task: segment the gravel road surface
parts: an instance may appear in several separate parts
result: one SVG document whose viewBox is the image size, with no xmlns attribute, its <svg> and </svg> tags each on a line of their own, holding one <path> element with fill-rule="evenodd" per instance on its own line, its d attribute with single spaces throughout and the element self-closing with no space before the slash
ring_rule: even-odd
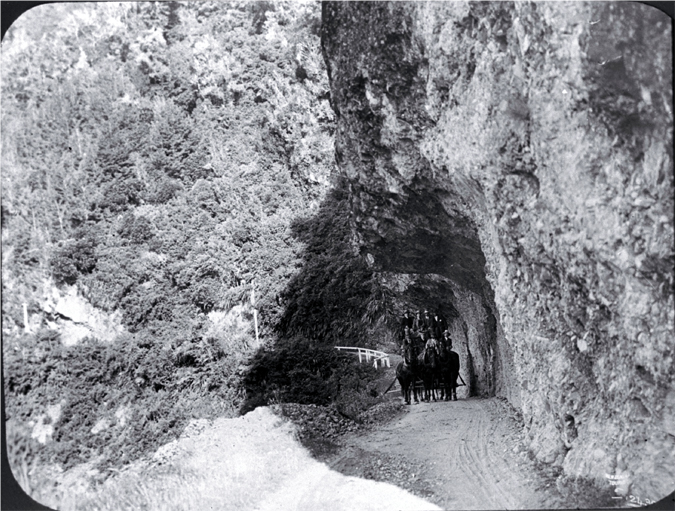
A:
<svg viewBox="0 0 675 511">
<path fill-rule="evenodd" d="M 496 398 L 487 399 L 469 398 L 451 402 L 421 403 L 406 407 L 407 413 L 369 432 L 343 439 L 343 449 L 325 461 L 331 468 L 344 474 L 395 484 L 446 509 L 531 509 L 563 506 L 553 481 L 537 470 L 525 453 L 519 426 L 513 411 L 507 404 Z"/>
</svg>

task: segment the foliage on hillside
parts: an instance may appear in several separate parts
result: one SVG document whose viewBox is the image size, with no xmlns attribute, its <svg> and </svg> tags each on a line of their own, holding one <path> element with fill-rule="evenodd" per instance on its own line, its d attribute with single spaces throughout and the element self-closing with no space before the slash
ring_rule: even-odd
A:
<svg viewBox="0 0 675 511">
<path fill-rule="evenodd" d="M 124 463 L 176 435 L 188 418 L 233 414 L 244 397 L 237 369 L 253 353 L 253 332 L 214 330 L 209 318 L 247 303 L 254 278 L 262 335 L 270 345 L 282 332 L 299 332 L 306 317 L 326 318 L 327 305 L 302 304 L 303 285 L 281 297 L 291 278 L 307 265 L 320 272 L 301 257 L 307 238 L 294 232 L 293 219 L 312 217 L 325 195 L 333 165 L 333 115 L 327 101 L 327 81 L 319 49 L 320 7 L 315 3 L 256 2 L 131 3 L 44 5 L 27 13 L 3 39 L 2 128 L 3 349 L 11 457 L 56 462 L 66 467 L 102 454 L 103 460 Z M 42 309 L 51 284 L 73 285 L 99 310 L 121 313 L 127 333 L 109 345 L 91 338 L 76 346 L 64 347 L 46 322 L 58 319 Z M 309 312 L 277 327 L 287 301 Z M 32 319 L 42 318 L 39 333 L 24 333 L 23 302 Z M 334 256 L 345 250 L 346 215 L 334 227 L 339 230 Z M 35 440 L 36 422 L 52 429 L 52 439 L 42 446 Z M 60 406 L 57 421 L 43 424 L 45 407 Z M 349 252 L 341 271 L 351 271 L 357 257 Z M 329 224 L 321 235 L 331 239 Z M 239 308 L 247 320 L 250 309 Z M 322 281 L 315 275 L 307 284 Z"/>
<path fill-rule="evenodd" d="M 259 351 L 253 359 L 243 381 L 247 397 L 241 411 L 246 411 L 258 405 L 285 402 L 309 404 L 334 404 L 344 413 L 356 415 L 371 403 L 374 369 L 368 365 L 361 367 L 353 356 L 340 356 L 334 345 L 374 347 L 388 328 L 380 328 L 386 323 L 391 328 L 397 319 L 392 312 L 394 302 L 393 293 L 383 285 L 382 276 L 372 271 L 355 249 L 350 224 L 349 194 L 343 181 L 338 181 L 322 203 L 317 213 L 310 218 L 299 218 L 292 226 L 294 236 L 304 243 L 302 270 L 293 276 L 280 297 L 285 308 L 276 326 L 280 339 L 271 349 Z M 372 334 L 379 327 L 378 337 Z"/>
<path fill-rule="evenodd" d="M 305 243 L 303 271 L 293 277 L 283 295 L 286 301 L 286 307 L 277 327 L 282 335 L 300 335 L 333 345 L 364 346 L 368 344 L 368 328 L 386 313 L 387 300 L 381 300 L 383 291 L 377 276 L 355 252 L 349 220 L 350 212 L 347 192 L 344 183 L 339 183 L 329 193 L 316 214 L 310 218 L 297 220 L 292 227 L 295 236 Z"/>
<path fill-rule="evenodd" d="M 353 355 L 342 354 L 332 346 L 298 337 L 299 338 L 281 338 L 274 351 L 259 351 L 253 359 L 252 367 L 247 373 L 244 379 L 248 397 L 242 407 L 242 412 L 246 412 L 258 406 L 286 402 L 322 405 L 333 403 L 343 412 L 351 413 L 355 416 L 369 404 L 367 399 L 377 394 L 371 394 L 377 370 L 369 364 L 360 364 Z"/>
<path fill-rule="evenodd" d="M 272 301 L 290 275 L 300 249 L 287 228 L 292 217 L 308 213 L 323 195 L 332 163 L 332 114 L 323 96 L 326 86 L 317 47 L 318 9 L 313 5 L 170 3 L 84 8 L 50 9 L 62 18 L 55 35 L 36 39 L 17 31 L 2 64 L 7 76 L 3 84 L 3 201 L 11 282 L 34 310 L 39 307 L 38 283 L 49 273 L 58 283 L 77 283 L 94 305 L 108 311 L 121 309 L 130 332 L 137 332 L 157 323 L 183 323 L 185 318 L 238 304 L 246 291 L 238 288 L 255 278 L 263 304 Z M 2 304 L 7 324 L 22 325 L 19 299 Z M 276 309 L 267 307 L 272 316 L 263 316 L 264 325 L 273 324 Z M 53 66 L 36 76 L 35 69 Z"/>
<path fill-rule="evenodd" d="M 9 461 L 27 489 L 37 480 L 34 468 L 55 465 L 65 469 L 90 460 L 102 467 L 125 464 L 177 436 L 190 418 L 234 415 L 265 403 L 289 401 L 336 405 L 343 413 L 356 415 L 375 400 L 372 393 L 373 368 L 337 353 L 334 344 L 372 345 L 372 331 L 391 308 L 391 300 L 352 246 L 347 189 L 340 183 L 326 196 L 333 165 L 333 116 L 327 101 L 328 85 L 318 47 L 320 13 L 319 4 L 244 2 L 45 5 L 11 29 L 3 43 L 2 132 L 3 344 Z M 58 317 L 43 306 L 53 284 L 75 287 L 98 310 L 121 313 L 126 332 L 109 344 L 93 337 L 66 347 L 53 326 Z M 254 278 L 264 347 L 249 361 L 255 347 L 253 333 L 214 319 L 237 315 L 251 321 L 249 297 Z M 41 324 L 33 333 L 24 332 L 22 303 L 26 302 L 32 325 Z"/>
<path fill-rule="evenodd" d="M 38 337 L 35 350 L 22 357 L 8 357 L 5 362 L 6 390 L 10 398 L 8 409 L 9 450 L 14 456 L 59 463 L 66 469 L 78 463 L 102 457 L 116 465 L 135 459 L 140 455 L 167 442 L 194 416 L 216 417 L 221 415 L 232 416 L 235 412 L 233 405 L 238 399 L 238 386 L 234 384 L 239 357 L 213 338 L 199 346 L 186 343 L 177 348 L 125 335 L 112 344 L 88 339 L 76 346 L 64 347 L 52 331 L 43 331 Z M 50 430 L 51 441 L 45 449 L 28 431 L 22 431 L 32 419 Z M 45 400 L 58 408 L 58 413 L 36 416 L 35 412 L 42 409 Z M 11 401 L 18 398 L 22 401 L 20 406 Z"/>
</svg>

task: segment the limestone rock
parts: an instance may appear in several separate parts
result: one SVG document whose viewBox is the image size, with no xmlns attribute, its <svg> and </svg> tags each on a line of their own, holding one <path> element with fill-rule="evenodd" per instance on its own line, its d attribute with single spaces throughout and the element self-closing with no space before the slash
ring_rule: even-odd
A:
<svg viewBox="0 0 675 511">
<path fill-rule="evenodd" d="M 66 292 L 66 294 L 60 297 L 55 307 L 55 312 L 68 319 L 76 323 L 85 323 L 88 321 L 92 311 L 91 305 L 78 294 L 76 286 L 69 286 Z"/>
<path fill-rule="evenodd" d="M 374 269 L 391 274 L 414 274 L 423 280 L 434 274 L 448 280 L 446 295 L 457 312 L 456 325 L 466 324 L 473 391 L 505 396 L 521 410 L 535 449 L 543 461 L 560 464 L 568 475 L 592 479 L 605 487 L 618 453 L 631 460 L 631 490 L 657 500 L 673 490 L 668 482 L 675 480 L 675 450 L 662 422 L 672 415 L 657 415 L 673 382 L 673 262 L 673 128 L 671 22 L 655 8 L 633 3 L 443 2 L 326 2 L 323 7 L 322 46 L 330 78 L 332 105 L 336 113 L 336 159 L 352 195 L 353 225 L 361 252 Z M 573 416 L 577 435 L 567 449 L 564 417 Z"/>
<path fill-rule="evenodd" d="M 97 309 L 91 305 L 87 299 L 83 297 L 76 286 L 67 286 L 61 290 L 48 281 L 45 285 L 46 290 L 42 308 L 46 313 L 57 316 L 54 321 L 45 321 L 48 327 L 59 332 L 61 341 L 64 345 L 69 346 L 76 344 L 86 337 L 94 337 L 102 341 L 112 341 L 120 334 L 125 331 L 122 321 L 121 312 L 117 311 L 109 314 Z"/>
</svg>

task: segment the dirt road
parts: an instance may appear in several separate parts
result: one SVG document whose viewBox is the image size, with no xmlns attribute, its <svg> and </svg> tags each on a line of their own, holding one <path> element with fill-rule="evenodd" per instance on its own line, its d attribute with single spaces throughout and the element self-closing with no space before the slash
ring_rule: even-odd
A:
<svg viewBox="0 0 675 511">
<path fill-rule="evenodd" d="M 406 414 L 367 434 L 346 439 L 345 446 L 340 452 L 327 461 L 330 467 L 346 475 L 363 477 L 393 483 L 446 509 L 533 509 L 560 506 L 554 484 L 536 469 L 524 452 L 520 428 L 511 408 L 497 398 L 486 399 L 470 398 L 452 402 L 422 403 L 409 406 Z"/>
<path fill-rule="evenodd" d="M 462 398 L 454 402 L 423 403 L 404 407 L 403 413 L 394 396 L 381 404 L 379 419 L 352 430 L 350 422 L 336 434 L 340 422 L 331 408 L 312 405 L 290 405 L 290 419 L 280 406 L 258 408 L 242 417 L 192 421 L 179 438 L 163 446 L 148 459 L 135 462 L 101 485 L 73 492 L 74 487 L 61 487 L 46 504 L 58 509 L 111 511 L 121 509 L 172 510 L 205 509 L 273 511 L 286 510 L 328 511 L 360 509 L 373 511 L 451 509 L 510 509 L 597 508 L 563 501 L 557 492 L 553 477 L 547 476 L 524 454 L 518 418 L 506 403 L 497 399 Z M 310 441 L 314 449 L 309 450 L 299 441 L 304 438 L 301 427 L 319 436 L 324 442 Z"/>
</svg>

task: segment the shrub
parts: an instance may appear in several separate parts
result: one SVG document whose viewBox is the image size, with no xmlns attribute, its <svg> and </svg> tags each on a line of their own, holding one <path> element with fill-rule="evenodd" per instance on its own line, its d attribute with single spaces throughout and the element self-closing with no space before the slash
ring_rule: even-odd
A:
<svg viewBox="0 0 675 511">
<path fill-rule="evenodd" d="M 71 285 L 77 281 L 78 273 L 76 266 L 70 257 L 70 252 L 69 247 L 65 247 L 59 246 L 58 251 L 54 253 L 50 261 L 50 266 L 52 275 L 57 283 L 63 283 Z"/>
<path fill-rule="evenodd" d="M 57 283 L 74 284 L 82 274 L 89 274 L 95 269 L 97 260 L 96 255 L 96 247 L 97 243 L 95 233 L 84 229 L 80 229 L 74 233 L 78 239 L 71 239 L 63 242 L 59 242 L 58 248 L 54 251 L 50 261 L 50 266 L 52 275 Z"/>
<path fill-rule="evenodd" d="M 121 236 L 127 239 L 132 243 L 137 244 L 143 243 L 153 237 L 153 227 L 150 220 L 143 216 L 136 217 L 133 213 L 127 213 L 123 218 L 119 232 Z"/>
<path fill-rule="evenodd" d="M 148 195 L 148 201 L 155 204 L 163 204 L 169 202 L 182 188 L 181 183 L 177 180 L 166 178 L 161 178 L 154 188 Z"/>
<path fill-rule="evenodd" d="M 22 231 L 18 230 L 11 242 L 14 248 L 13 257 L 16 264 L 21 265 L 34 266 L 39 264 L 39 251 L 35 249 L 30 231 Z"/>
<path fill-rule="evenodd" d="M 133 177 L 128 177 L 123 179 L 117 178 L 103 186 L 103 198 L 98 206 L 112 213 L 117 213 L 125 211 L 132 206 L 136 206 L 140 204 L 141 197 L 144 186 L 139 180 Z"/>
<path fill-rule="evenodd" d="M 235 372 L 243 355 L 218 352 L 210 348 L 218 342 L 194 339 L 168 346 L 149 335 L 123 335 L 113 345 L 88 338 L 76 346 L 64 347 L 53 330 L 43 330 L 32 340 L 33 348 L 25 354 L 12 351 L 5 353 L 7 417 L 22 425 L 33 419 L 48 405 L 62 403 L 61 415 L 54 425 L 53 441 L 37 449 L 23 448 L 35 444 L 30 439 L 30 431 L 26 428 L 17 430 L 15 446 L 20 452 L 14 457 L 25 456 L 29 463 L 38 460 L 60 463 L 66 468 L 101 454 L 106 463 L 118 464 L 130 461 L 177 436 L 183 424 L 191 417 L 213 417 L 224 414 L 233 415 L 241 394 Z M 126 426 L 115 425 L 114 411 L 121 406 L 129 407 L 130 415 Z M 91 429 L 103 416 L 112 419 L 113 429 L 93 434 Z"/>
<path fill-rule="evenodd" d="M 360 364 L 354 357 L 340 353 L 332 346 L 322 345 L 301 337 L 280 340 L 274 351 L 258 352 L 244 380 L 247 398 L 242 408 L 243 413 L 256 407 L 276 401 L 309 404 L 326 405 L 340 400 L 340 395 L 352 393 L 360 394 L 370 390 L 369 383 L 375 378 L 376 370 L 368 364 Z"/>
<path fill-rule="evenodd" d="M 277 331 L 283 336 L 299 334 L 352 345 L 362 345 L 367 335 L 368 322 L 373 320 L 363 313 L 373 308 L 374 297 L 382 294 L 373 273 L 353 250 L 349 220 L 348 196 L 345 183 L 339 183 L 328 195 L 315 217 L 296 221 L 292 227 L 296 237 L 307 244 L 302 271 L 291 279 L 284 294 L 288 301 L 287 306 L 277 325 Z"/>
</svg>

